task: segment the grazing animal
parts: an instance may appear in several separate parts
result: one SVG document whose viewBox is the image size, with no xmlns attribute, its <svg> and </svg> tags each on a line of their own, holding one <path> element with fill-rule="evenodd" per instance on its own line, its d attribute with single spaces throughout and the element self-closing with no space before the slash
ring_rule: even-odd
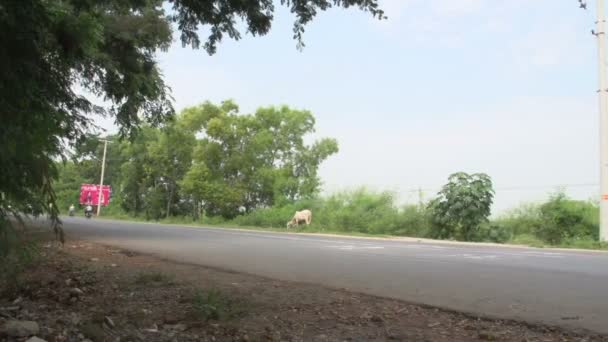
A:
<svg viewBox="0 0 608 342">
<path fill-rule="evenodd" d="M 294 226 L 298 226 L 300 223 L 304 223 L 307 225 L 311 224 L 312 218 L 312 212 L 309 210 L 304 210 L 300 211 L 296 211 L 292 219 L 288 222 L 287 223 L 287 228 L 290 228 Z"/>
</svg>

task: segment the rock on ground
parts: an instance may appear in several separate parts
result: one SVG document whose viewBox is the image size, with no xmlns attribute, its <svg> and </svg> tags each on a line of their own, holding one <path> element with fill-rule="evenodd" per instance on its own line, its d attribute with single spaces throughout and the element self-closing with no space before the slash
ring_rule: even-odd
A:
<svg viewBox="0 0 608 342">
<path fill-rule="evenodd" d="M 46 342 L 46 340 L 44 340 L 35 336 L 33 337 L 29 338 L 31 339 L 26 340 L 26 342 Z"/>
<path fill-rule="evenodd" d="M 32 321 L 7 321 L 3 329 L 8 336 L 13 337 L 27 337 L 35 335 L 39 333 L 39 327 L 37 323 Z"/>
</svg>

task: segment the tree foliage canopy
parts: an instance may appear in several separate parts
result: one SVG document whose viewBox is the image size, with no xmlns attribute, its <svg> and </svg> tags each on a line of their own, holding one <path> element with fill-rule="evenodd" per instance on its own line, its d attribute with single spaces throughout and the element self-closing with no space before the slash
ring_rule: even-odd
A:
<svg viewBox="0 0 608 342">
<path fill-rule="evenodd" d="M 335 139 L 322 139 L 307 145 L 305 139 L 314 131 L 315 119 L 309 111 L 291 109 L 287 106 L 259 108 L 254 114 L 240 114 L 237 105 L 230 100 L 218 105 L 207 102 L 199 106 L 188 108 L 161 129 L 145 126 L 135 140 L 110 143 L 107 182 L 115 188 L 114 196 L 128 213 L 156 219 L 173 215 L 190 215 L 197 217 L 203 211 L 208 215 L 232 218 L 241 212 L 313 197 L 318 193 L 321 184 L 317 173 L 320 163 L 339 150 Z M 75 156 L 73 163 L 68 163 L 63 169 L 57 187 L 65 190 L 66 184 L 73 185 L 73 179 L 95 181 L 101 166 L 97 158 L 100 154 L 102 145 L 96 137 L 90 137 Z M 61 202 L 65 209 L 69 204 L 62 198 Z M 71 190 L 75 195 L 79 188 L 75 187 Z M 91 147 L 98 151 L 90 154 Z"/>
<path fill-rule="evenodd" d="M 469 174 L 462 172 L 450 175 L 448 182 L 441 190 L 436 198 L 430 202 L 429 207 L 431 211 L 433 223 L 433 237 L 442 239 L 449 238 L 455 238 L 469 241 L 473 240 L 482 223 L 488 222 L 493 201 L 494 191 L 492 187 L 492 182 L 489 176 L 483 173 Z"/>
<path fill-rule="evenodd" d="M 143 122 L 156 127 L 173 114 L 169 91 L 155 60 L 155 52 L 170 47 L 173 26 L 177 28 L 183 44 L 195 48 L 203 47 L 208 53 L 214 53 L 224 36 L 239 40 L 241 34 L 237 29 L 241 21 L 252 35 L 264 35 L 270 30 L 277 2 L 272 0 L 239 1 L 235 0 L 77 0 L 48 1 L 43 0 L 1 0 L 0 5 L 0 124 L 0 213 L 3 218 L 9 204 L 33 203 L 49 210 L 54 199 L 50 180 L 57 174 L 52 160 L 62 155 L 66 146 L 78 146 L 84 139 L 91 126 L 90 116 L 95 113 L 115 118 L 122 135 L 133 133 Z M 375 0 L 279 0 L 280 5 L 288 6 L 295 16 L 294 37 L 301 43 L 304 28 L 319 12 L 334 7 L 356 7 L 378 18 L 384 17 Z M 106 107 L 97 106 L 91 100 L 91 96 L 105 99 L 110 105 Z M 198 36 L 201 28 L 209 28 L 209 35 L 203 39 Z"/>
</svg>

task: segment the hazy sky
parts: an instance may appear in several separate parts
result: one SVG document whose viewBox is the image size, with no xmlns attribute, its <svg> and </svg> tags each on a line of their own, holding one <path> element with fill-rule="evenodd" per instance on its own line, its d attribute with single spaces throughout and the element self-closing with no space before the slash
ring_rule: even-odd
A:
<svg viewBox="0 0 608 342">
<path fill-rule="evenodd" d="M 404 201 L 417 201 L 417 194 L 408 190 L 423 187 L 429 196 L 445 183 L 449 174 L 457 171 L 486 172 L 492 177 L 497 190 L 495 211 L 499 212 L 521 202 L 542 199 L 558 185 L 570 185 L 566 190 L 575 198 L 587 199 L 596 196 L 598 179 L 598 142 L 596 41 L 590 32 L 594 24 L 594 10 L 580 11 L 577 0 L 386 0 L 382 3 L 390 19 L 378 22 L 360 11 L 335 9 L 320 15 L 306 30 L 306 48 L 300 53 L 291 37 L 292 16 L 284 8 L 278 12 L 271 33 L 264 37 L 246 37 L 238 42 L 224 41 L 214 56 L 184 48 L 177 41 L 169 52 L 158 56 L 178 110 L 208 100 L 217 102 L 230 98 L 239 103 L 242 112 L 251 112 L 260 106 L 284 104 L 313 111 L 317 119 L 318 135 L 338 138 L 341 151 L 322 165 L 321 172 L 325 190 L 329 192 L 366 185 L 373 189 L 397 191 Z"/>
</svg>

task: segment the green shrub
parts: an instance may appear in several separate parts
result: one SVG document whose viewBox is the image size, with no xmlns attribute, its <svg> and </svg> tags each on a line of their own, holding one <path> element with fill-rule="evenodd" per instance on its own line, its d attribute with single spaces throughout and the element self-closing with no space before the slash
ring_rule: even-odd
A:
<svg viewBox="0 0 608 342">
<path fill-rule="evenodd" d="M 504 227 L 508 230 L 512 232 L 513 236 L 530 235 L 534 234 L 542 221 L 539 204 L 523 204 L 507 212 L 493 222 Z"/>
<path fill-rule="evenodd" d="M 447 239 L 456 239 L 468 241 L 474 241 L 480 233 L 479 230 L 482 224 L 487 223 L 490 216 L 494 193 L 490 176 L 481 173 L 471 174 L 461 172 L 450 175 L 447 184 L 443 186 L 436 198 L 432 200 L 429 206 L 432 222 L 430 234 L 432 238 Z"/>
<path fill-rule="evenodd" d="M 589 238 L 570 238 L 564 240 L 560 246 L 569 248 L 588 249 L 604 249 L 604 250 L 608 249 L 608 242 L 602 242 Z"/>
<path fill-rule="evenodd" d="M 535 235 L 542 240 L 555 245 L 562 243 L 565 239 L 589 239 L 598 240 L 599 222 L 598 224 L 599 211 L 598 207 L 592 203 L 584 201 L 578 201 L 569 199 L 564 193 L 560 192 L 552 196 L 547 202 L 540 206 L 540 217 L 541 221 L 535 228 Z"/>
<path fill-rule="evenodd" d="M 362 233 L 385 234 L 397 228 L 396 225 L 398 221 L 399 210 L 394 204 L 394 197 L 392 193 L 387 192 L 377 193 L 368 191 L 364 188 L 350 192 L 344 192 L 335 194 L 329 197 L 323 202 L 323 206 L 317 215 L 317 223 L 334 230 L 343 231 L 347 232 L 352 231 Z M 313 210 L 313 221 L 315 215 Z"/>
<path fill-rule="evenodd" d="M 395 227 L 387 233 L 398 236 L 419 237 L 428 237 L 431 228 L 430 213 L 426 210 L 426 206 L 414 205 L 406 205 L 400 210 Z"/>
<path fill-rule="evenodd" d="M 485 242 L 504 243 L 510 240 L 513 236 L 513 232 L 510 227 L 496 222 L 486 222 L 488 223 L 481 224 L 479 228 L 475 233 L 471 240 L 478 242 Z"/>
</svg>

